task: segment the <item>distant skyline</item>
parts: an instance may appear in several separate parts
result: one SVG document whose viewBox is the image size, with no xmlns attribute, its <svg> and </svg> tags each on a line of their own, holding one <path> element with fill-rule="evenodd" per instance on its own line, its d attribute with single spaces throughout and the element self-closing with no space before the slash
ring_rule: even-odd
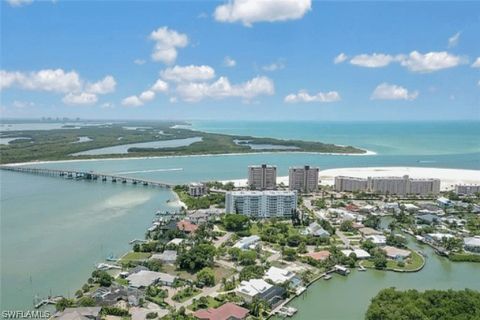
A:
<svg viewBox="0 0 480 320">
<path fill-rule="evenodd" d="M 419 120 L 480 120 L 480 2 L 395 2 L 320 2 L 305 0 L 256 1 L 252 0 L 176 2 L 132 1 L 62 1 L 6 0 L 1 2 L 0 116 L 5 118 L 78 117 L 85 119 L 206 120 L 310 120 L 314 121 Z"/>
</svg>

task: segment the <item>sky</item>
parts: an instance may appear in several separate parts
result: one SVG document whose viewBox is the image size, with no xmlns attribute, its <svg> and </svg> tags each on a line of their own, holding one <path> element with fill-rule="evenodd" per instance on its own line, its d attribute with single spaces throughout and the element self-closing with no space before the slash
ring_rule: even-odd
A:
<svg viewBox="0 0 480 320">
<path fill-rule="evenodd" d="M 317 121 L 414 120 L 480 120 L 480 1 L 456 1 L 421 2 L 407 1 L 345 2 L 298 0 L 167 1 L 69 1 L 1 0 L 0 116 L 4 118 L 79 117 L 84 119 L 217 120 L 313 120 Z"/>
</svg>

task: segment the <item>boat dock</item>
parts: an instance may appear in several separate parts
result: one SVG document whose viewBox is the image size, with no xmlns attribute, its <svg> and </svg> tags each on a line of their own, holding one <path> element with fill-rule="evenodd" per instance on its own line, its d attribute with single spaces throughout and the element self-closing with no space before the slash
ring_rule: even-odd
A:
<svg viewBox="0 0 480 320">
<path fill-rule="evenodd" d="M 45 305 L 52 304 L 56 305 L 55 304 L 60 300 L 64 298 L 61 296 L 56 296 L 54 297 L 48 297 L 39 301 L 40 302 L 34 302 L 34 308 L 36 309 L 40 308 Z"/>
<path fill-rule="evenodd" d="M 164 182 L 126 176 L 92 171 L 85 171 L 62 169 L 52 169 L 31 167 L 2 165 L 0 168 L 2 170 L 50 176 L 56 176 L 68 179 L 96 181 L 100 180 L 103 182 L 111 181 L 113 183 L 129 183 L 135 185 L 140 184 L 146 186 L 151 186 L 163 188 L 171 188 L 175 185 Z"/>
</svg>

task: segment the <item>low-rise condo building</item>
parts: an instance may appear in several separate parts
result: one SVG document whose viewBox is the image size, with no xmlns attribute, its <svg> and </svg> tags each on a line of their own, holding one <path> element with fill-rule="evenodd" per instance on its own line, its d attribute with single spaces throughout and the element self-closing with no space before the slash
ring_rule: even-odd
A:
<svg viewBox="0 0 480 320">
<path fill-rule="evenodd" d="M 207 188 L 205 184 L 201 183 L 190 183 L 188 186 L 188 194 L 191 196 L 195 197 L 199 197 L 205 195 L 207 192 Z"/>
<path fill-rule="evenodd" d="M 341 192 L 368 192 L 384 194 L 409 195 L 407 194 L 421 195 L 438 194 L 440 191 L 440 179 L 415 179 L 411 178 L 407 175 L 401 177 L 372 177 L 364 178 L 340 176 L 335 177 L 335 190 Z"/>
<path fill-rule="evenodd" d="M 318 189 L 319 175 L 319 168 L 317 167 L 303 166 L 305 167 L 293 167 L 289 168 L 289 190 L 295 190 L 301 192 L 307 193 L 316 191 Z"/>
<path fill-rule="evenodd" d="M 261 165 L 253 165 L 248 167 L 248 187 L 253 190 L 272 190 L 276 188 L 277 170 L 276 166 L 267 165 L 266 163 Z"/>
<path fill-rule="evenodd" d="M 476 193 L 480 193 L 480 185 L 456 185 L 455 188 L 455 193 L 461 195 L 472 195 Z"/>
<path fill-rule="evenodd" d="M 297 208 L 297 195 L 295 191 L 232 191 L 226 193 L 225 204 L 226 213 L 231 213 L 242 214 L 254 218 L 267 218 L 276 217 L 280 218 L 289 217 L 294 213 Z"/>
</svg>

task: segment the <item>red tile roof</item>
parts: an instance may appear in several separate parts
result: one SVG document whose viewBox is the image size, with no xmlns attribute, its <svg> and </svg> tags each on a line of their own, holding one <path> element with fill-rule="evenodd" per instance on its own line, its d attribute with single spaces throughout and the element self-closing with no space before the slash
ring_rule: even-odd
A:
<svg viewBox="0 0 480 320">
<path fill-rule="evenodd" d="M 194 224 L 189 221 L 185 220 L 182 220 L 177 223 L 177 228 L 182 231 L 189 233 L 194 233 L 198 228 L 198 226 Z"/>
<path fill-rule="evenodd" d="M 245 319 L 249 312 L 249 310 L 230 302 L 228 302 L 215 309 L 213 308 L 197 310 L 194 314 L 195 317 L 202 320 L 231 320 L 235 319 L 241 320 Z"/>
<path fill-rule="evenodd" d="M 307 254 L 305 254 L 305 256 L 313 258 L 314 260 L 321 261 L 325 260 L 330 256 L 330 252 L 325 250 L 322 251 L 309 253 Z"/>
</svg>

